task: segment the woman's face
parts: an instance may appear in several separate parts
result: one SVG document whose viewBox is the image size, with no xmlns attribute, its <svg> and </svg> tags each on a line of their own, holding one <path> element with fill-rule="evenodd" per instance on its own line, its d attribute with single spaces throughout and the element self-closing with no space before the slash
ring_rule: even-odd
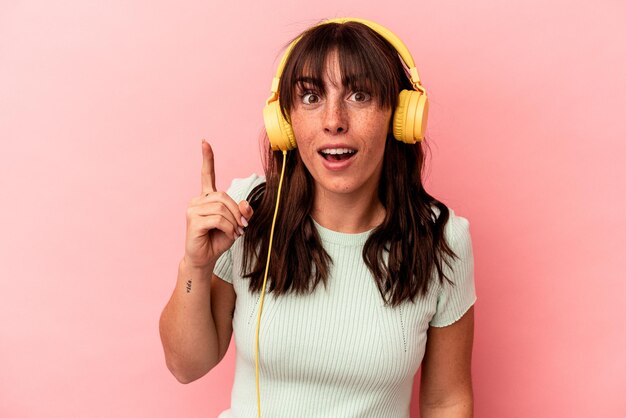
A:
<svg viewBox="0 0 626 418">
<path fill-rule="evenodd" d="M 297 98 L 290 114 L 291 123 L 301 158 L 314 179 L 317 193 L 359 196 L 376 195 L 382 168 L 386 138 L 392 113 L 390 109 L 381 109 L 375 99 L 365 92 L 351 91 L 342 85 L 337 52 L 331 52 L 326 61 L 323 83 L 326 90 L 324 94 L 316 90 L 311 83 L 304 83 L 305 90 L 296 89 Z"/>
</svg>

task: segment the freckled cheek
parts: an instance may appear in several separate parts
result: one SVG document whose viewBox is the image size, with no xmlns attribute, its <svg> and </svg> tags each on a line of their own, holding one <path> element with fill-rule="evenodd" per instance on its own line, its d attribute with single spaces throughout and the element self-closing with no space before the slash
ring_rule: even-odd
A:
<svg viewBox="0 0 626 418">
<path fill-rule="evenodd" d="M 355 115 L 354 121 L 365 128 L 369 134 L 379 134 L 381 133 L 386 134 L 389 128 L 390 123 L 391 119 L 391 111 L 386 112 L 382 113 L 377 110 L 373 110 L 365 114 L 359 114 Z"/>
<path fill-rule="evenodd" d="M 306 165 L 317 156 L 317 152 L 314 143 L 313 144 L 314 136 L 310 133 L 314 131 L 305 123 L 302 123 L 298 120 L 292 119 L 292 129 L 293 129 L 297 145 L 297 151 L 305 164 Z"/>
<path fill-rule="evenodd" d="M 296 140 L 297 146 L 300 150 L 301 154 L 303 151 L 309 155 L 314 148 L 313 143 L 313 137 L 309 135 L 310 131 L 304 130 L 298 130 L 294 129 L 295 138 Z"/>
<path fill-rule="evenodd" d="M 371 119 L 362 124 L 363 130 L 362 130 L 364 137 L 384 141 L 390 129 L 389 125 L 387 120 L 382 118 L 378 118 L 373 120 Z"/>
<path fill-rule="evenodd" d="M 291 126 L 294 133 L 297 145 L 301 152 L 307 148 L 311 144 L 312 140 L 310 133 L 313 131 L 309 125 L 304 121 L 292 117 L 292 122 Z"/>
</svg>

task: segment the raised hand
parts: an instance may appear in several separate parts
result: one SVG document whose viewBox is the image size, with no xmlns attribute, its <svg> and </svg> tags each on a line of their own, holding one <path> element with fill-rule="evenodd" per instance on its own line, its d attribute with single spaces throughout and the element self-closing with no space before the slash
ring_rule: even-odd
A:
<svg viewBox="0 0 626 418">
<path fill-rule="evenodd" d="M 217 191 L 215 184 L 214 158 L 212 149 L 209 143 L 203 140 L 202 147 L 203 161 L 201 173 L 201 195 L 191 199 L 187 209 L 187 229 L 185 247 L 185 262 L 189 267 L 198 268 L 205 268 L 214 263 L 222 253 L 226 251 L 243 232 L 253 212 L 248 203 L 244 200 L 238 204 L 226 193 L 222 191 Z"/>
</svg>

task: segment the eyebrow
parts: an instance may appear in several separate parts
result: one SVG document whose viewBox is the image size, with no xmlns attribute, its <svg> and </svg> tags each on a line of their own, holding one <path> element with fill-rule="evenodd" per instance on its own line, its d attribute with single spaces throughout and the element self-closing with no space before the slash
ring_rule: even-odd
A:
<svg viewBox="0 0 626 418">
<path fill-rule="evenodd" d="M 355 74 L 346 76 L 344 79 L 343 87 L 356 88 L 360 89 L 363 88 L 370 88 L 371 90 L 372 84 L 369 78 L 362 75 L 353 75 Z M 311 84 L 319 89 L 324 90 L 324 82 L 320 79 L 315 77 L 303 76 L 298 76 L 295 81 L 296 86 L 303 87 L 304 84 Z"/>
<path fill-rule="evenodd" d="M 315 86 L 315 87 L 322 88 L 324 84 L 322 80 L 314 77 L 302 76 L 296 78 L 295 82 L 297 86 L 301 86 L 305 84 L 311 84 Z"/>
<path fill-rule="evenodd" d="M 369 89 L 373 88 L 371 79 L 362 74 L 350 74 L 345 77 L 345 81 L 344 85 L 353 89 Z"/>
</svg>

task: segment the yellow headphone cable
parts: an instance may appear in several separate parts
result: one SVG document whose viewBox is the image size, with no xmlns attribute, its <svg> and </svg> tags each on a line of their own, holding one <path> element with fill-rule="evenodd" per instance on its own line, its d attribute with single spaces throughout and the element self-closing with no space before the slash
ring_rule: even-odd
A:
<svg viewBox="0 0 626 418">
<path fill-rule="evenodd" d="M 260 396 L 259 375 L 259 336 L 260 322 L 263 305 L 266 284 L 270 261 L 270 257 L 274 231 L 279 205 L 283 179 L 286 165 L 287 150 L 282 150 L 283 158 L 276 203 L 271 227 L 267 258 L 262 291 L 260 301 L 255 340 L 255 355 L 256 377 L 257 406 L 258 418 L 261 418 Z"/>
</svg>

